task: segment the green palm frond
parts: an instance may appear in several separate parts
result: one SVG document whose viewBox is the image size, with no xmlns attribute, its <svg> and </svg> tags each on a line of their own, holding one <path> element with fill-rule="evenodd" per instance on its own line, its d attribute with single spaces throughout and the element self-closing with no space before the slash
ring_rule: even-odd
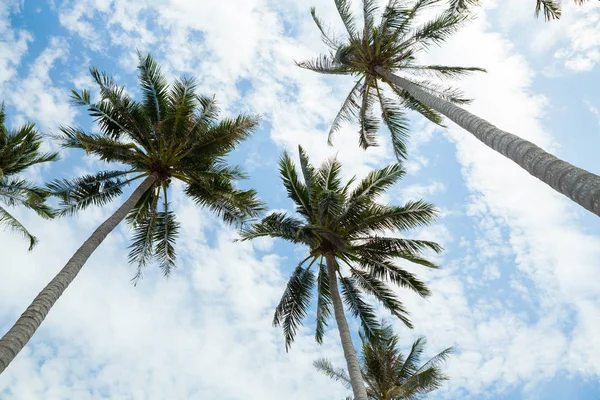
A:
<svg viewBox="0 0 600 400">
<path fill-rule="evenodd" d="M 68 148 L 85 150 L 89 154 L 93 154 L 103 161 L 110 162 L 117 162 L 129 164 L 135 163 L 137 159 L 142 153 L 139 148 L 132 143 L 124 143 L 119 140 L 99 134 L 87 134 L 82 129 L 74 127 L 61 127 L 61 136 L 56 137 L 63 148 Z"/>
<path fill-rule="evenodd" d="M 152 240 L 155 242 L 155 254 L 160 268 L 165 276 L 169 276 L 172 270 L 176 267 L 175 263 L 176 259 L 175 245 L 180 226 L 176 219 L 175 213 L 169 209 L 169 204 L 167 196 L 167 190 L 164 186 L 163 196 L 164 204 L 164 210 L 156 215 L 156 226 Z"/>
<path fill-rule="evenodd" d="M 303 148 L 299 145 L 298 147 L 300 163 L 300 170 L 301 170 L 308 197 L 309 203 L 311 204 L 310 208 L 313 209 L 317 199 L 317 191 L 319 191 L 319 183 L 317 180 L 318 177 L 315 168 L 311 165 L 307 155 Z"/>
<path fill-rule="evenodd" d="M 363 87 L 361 97 L 362 99 L 358 117 L 360 129 L 359 130 L 359 145 L 365 149 L 372 146 L 376 146 L 376 134 L 379 128 L 379 121 L 373 114 L 373 108 L 376 100 L 375 89 L 371 81 L 367 81 Z"/>
<path fill-rule="evenodd" d="M 240 230 L 240 235 L 243 240 L 249 240 L 261 237 L 267 237 L 280 238 L 295 243 L 299 241 L 298 233 L 302 226 L 302 221 L 282 213 L 274 212 L 263 218 L 263 220 L 258 223 L 247 226 Z"/>
<path fill-rule="evenodd" d="M 90 174 L 70 180 L 64 179 L 56 179 L 49 182 L 47 186 L 49 192 L 60 199 L 58 215 L 62 216 L 75 214 L 75 213 L 92 205 L 100 207 L 107 204 L 122 194 L 122 188 L 131 182 L 120 178 L 131 171 L 104 171 L 94 174 Z"/>
<path fill-rule="evenodd" d="M 335 380 L 343 384 L 347 389 L 351 389 L 351 384 L 350 379 L 346 371 L 338 368 L 334 368 L 330 361 L 322 358 L 317 360 L 313 362 L 313 366 L 318 370 L 330 378 Z"/>
<path fill-rule="evenodd" d="M 315 280 L 314 275 L 310 270 L 310 266 L 306 268 L 299 265 L 291 276 L 280 302 L 275 311 L 273 322 L 274 326 L 282 326 L 285 338 L 286 351 L 288 351 L 295 337 L 298 328 L 308 311 L 312 296 L 312 291 L 315 285 Z"/>
<path fill-rule="evenodd" d="M 193 157 L 195 152 L 220 154 L 224 154 L 234 149 L 239 144 L 248 138 L 257 127 L 259 122 L 259 118 L 255 116 L 243 115 L 239 115 L 235 118 L 226 118 L 221 120 L 218 124 L 214 124 L 209 131 L 203 133 L 195 138 L 190 156 Z"/>
<path fill-rule="evenodd" d="M 561 11 L 560 2 L 557 0 L 536 0 L 535 15 L 537 18 L 542 10 L 543 10 L 544 17 L 546 21 L 553 19 L 559 19 L 561 16 Z"/>
<path fill-rule="evenodd" d="M 311 60 L 308 60 L 296 62 L 296 65 L 302 68 L 310 70 L 316 72 L 324 74 L 337 75 L 346 75 L 352 72 L 352 70 L 340 64 L 329 56 L 327 55 L 321 55 Z"/>
<path fill-rule="evenodd" d="M 0 226 L 5 227 L 14 232 L 21 234 L 25 239 L 29 240 L 29 250 L 33 249 L 37 243 L 37 238 L 30 233 L 21 223 L 6 210 L 0 206 Z"/>
<path fill-rule="evenodd" d="M 351 12 L 351 4 L 349 0 L 334 0 L 335 5 L 349 37 L 353 40 L 357 38 L 358 35 L 356 25 L 355 27 L 354 17 Z"/>
<path fill-rule="evenodd" d="M 377 279 L 387 281 L 392 283 L 399 287 L 402 287 L 413 291 L 423 297 L 427 297 L 431 295 L 431 292 L 425 283 L 418 279 L 417 279 L 415 275 L 397 266 L 392 262 L 388 260 L 375 257 L 365 257 L 357 260 L 361 267 L 367 271 L 372 276 Z"/>
<path fill-rule="evenodd" d="M 397 159 L 399 162 L 407 157 L 407 149 L 406 151 L 409 131 L 408 119 L 403 112 L 400 105 L 392 99 L 387 98 L 381 91 L 375 81 L 377 95 L 382 112 L 382 118 L 387 127 L 390 132 L 393 149 Z"/>
<path fill-rule="evenodd" d="M 311 15 L 321 34 L 321 38 L 323 42 L 327 45 L 333 50 L 337 49 L 341 43 L 334 37 L 333 33 L 329 31 L 329 30 L 326 26 L 316 14 L 316 9 L 313 7 L 311 7 Z"/>
<path fill-rule="evenodd" d="M 230 179 L 222 176 L 207 176 L 200 179 L 191 180 L 185 190 L 186 194 L 199 205 L 209 209 L 222 219 L 225 223 L 240 226 L 248 219 L 258 217 L 264 210 L 264 205 L 261 201 L 257 199 L 255 190 L 241 190 L 234 187 Z"/>
<path fill-rule="evenodd" d="M 139 78 L 142 90 L 144 100 L 143 102 L 147 115 L 154 124 L 164 119 L 166 109 L 168 105 L 168 87 L 166 79 L 157 63 L 149 54 L 144 57 L 141 53 L 138 53 L 139 64 L 138 68 L 139 74 Z"/>
<path fill-rule="evenodd" d="M 317 313 L 316 320 L 315 339 L 317 343 L 322 344 L 323 337 L 327 326 L 327 320 L 331 314 L 331 310 L 332 302 L 331 298 L 327 268 L 325 264 L 319 264 L 319 271 L 317 279 Z"/>
<path fill-rule="evenodd" d="M 413 326 L 407 316 L 408 312 L 400 301 L 396 297 L 394 293 L 387 285 L 372 274 L 354 269 L 352 269 L 353 283 L 360 288 L 366 293 L 374 296 L 377 300 L 381 302 L 384 307 L 403 322 L 407 327 L 412 328 Z"/>
<path fill-rule="evenodd" d="M 346 277 L 342 277 L 340 280 L 344 301 L 353 316 L 360 319 L 362 328 L 366 336 L 370 337 L 376 334 L 377 324 L 377 319 L 373 307 L 366 303 L 360 293 L 360 291 L 355 283 L 354 279 Z"/>
<path fill-rule="evenodd" d="M 358 116 L 360 111 L 360 107 L 359 103 L 361 94 L 365 85 L 361 77 L 356 83 L 342 104 L 342 105 L 331 125 L 328 135 L 328 144 L 333 145 L 333 135 L 340 128 L 343 121 L 350 121 Z"/>
<path fill-rule="evenodd" d="M 279 171 L 286 189 L 289 197 L 293 200 L 296 206 L 296 211 L 310 220 L 312 213 L 310 202 L 310 198 L 308 193 L 308 189 L 305 184 L 300 181 L 296 172 L 295 165 L 287 153 L 284 152 L 279 162 Z"/>
<path fill-rule="evenodd" d="M 405 170 L 398 164 L 392 164 L 384 168 L 378 170 L 372 171 L 363 179 L 361 181 L 350 195 L 350 201 L 353 203 L 364 201 L 371 201 L 394 184 L 405 175 Z"/>
<path fill-rule="evenodd" d="M 158 196 L 151 198 L 152 204 L 147 205 L 148 211 L 147 215 L 133 226 L 133 232 L 132 241 L 129 247 L 130 251 L 128 257 L 130 264 L 136 265 L 136 272 L 131 280 L 135 284 L 143 277 L 143 270 L 152 260 L 155 253 L 157 226 L 160 212 L 157 210 Z"/>
</svg>

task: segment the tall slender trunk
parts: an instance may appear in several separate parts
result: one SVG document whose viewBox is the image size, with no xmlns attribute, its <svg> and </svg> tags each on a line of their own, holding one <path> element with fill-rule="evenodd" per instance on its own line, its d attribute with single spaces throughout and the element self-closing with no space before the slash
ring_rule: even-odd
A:
<svg viewBox="0 0 600 400">
<path fill-rule="evenodd" d="M 37 296 L 7 333 L 0 340 L 0 374 L 4 371 L 9 364 L 24 347 L 39 327 L 51 308 L 80 271 L 88 259 L 113 229 L 125 218 L 142 196 L 152 185 L 156 181 L 156 177 L 152 175 L 147 177 L 121 206 L 118 210 L 99 226 L 74 254 L 64 267 Z"/>
<path fill-rule="evenodd" d="M 439 112 L 472 134 L 478 139 L 489 147 L 506 156 L 534 176 L 596 215 L 600 216 L 600 176 L 596 175 L 562 160 L 545 151 L 533 143 L 500 129 L 488 122 L 451 103 L 429 93 L 407 80 L 392 73 L 381 67 L 375 67 L 376 72 L 382 77 L 396 86 L 407 91 L 416 99 L 425 105 Z"/>
<path fill-rule="evenodd" d="M 368 400 L 366 389 L 363 379 L 355 349 L 352 341 L 350 332 L 344 312 L 342 301 L 338 289 L 336 273 L 336 262 L 332 254 L 325 255 L 327 265 L 331 299 L 333 304 L 334 313 L 337 324 L 342 346 L 354 395 L 354 400 Z"/>
</svg>

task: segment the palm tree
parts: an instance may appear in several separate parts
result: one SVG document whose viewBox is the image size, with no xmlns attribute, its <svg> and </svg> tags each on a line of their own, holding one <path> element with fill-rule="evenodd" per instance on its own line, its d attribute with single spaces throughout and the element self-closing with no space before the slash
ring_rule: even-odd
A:
<svg viewBox="0 0 600 400">
<path fill-rule="evenodd" d="M 263 207 L 253 190 L 240 190 L 235 187 L 235 181 L 245 176 L 240 167 L 227 165 L 224 157 L 251 133 L 258 123 L 257 117 L 242 115 L 217 121 L 218 111 L 214 99 L 198 95 L 193 79 L 181 78 L 169 86 L 157 63 L 149 56 L 140 58 L 139 77 L 144 101 L 136 102 L 107 75 L 91 67 L 91 75 L 100 88 L 100 101 L 92 103 L 89 91 L 73 92 L 72 98 L 75 105 L 86 107 L 100 129 L 100 133 L 87 133 L 78 128 L 61 127 L 60 141 L 65 148 L 82 149 L 119 168 L 83 176 L 72 180 L 56 180 L 49 184 L 50 191 L 60 198 L 61 215 L 70 215 L 91 205 L 104 206 L 121 195 L 125 186 L 135 181 L 141 181 L 124 203 L 94 231 L 51 282 L 44 288 L 10 330 L 0 340 L 0 372 L 4 370 L 35 332 L 53 305 L 79 272 L 87 260 L 110 232 L 125 218 L 134 230 L 129 257 L 130 262 L 137 265 L 134 282 L 140 278 L 144 267 L 156 260 L 166 277 L 175 266 L 176 255 L 175 246 L 179 225 L 169 203 L 169 189 L 174 178 L 182 182 L 185 194 L 201 206 L 207 207 L 228 223 L 238 223 L 249 217 L 257 217 Z"/>
<path fill-rule="evenodd" d="M 23 206 L 32 210 L 42 217 L 47 219 L 55 217 L 53 211 L 45 202 L 49 195 L 47 191 L 18 176 L 23 172 L 34 165 L 57 160 L 59 154 L 50 152 L 46 153 L 41 153 L 42 138 L 35 129 L 34 124 L 29 123 L 15 130 L 8 130 L 5 125 L 6 114 L 4 104 L 0 103 L 0 203 L 7 207 Z M 36 245 L 37 239 L 13 216 L 5 208 L 0 205 L 0 224 L 11 230 L 21 234 L 25 238 L 29 240 L 29 251 Z"/>
<path fill-rule="evenodd" d="M 435 123 L 441 124 L 443 115 L 468 131 L 485 144 L 513 161 L 534 176 L 595 214 L 600 216 L 600 176 L 574 166 L 548 153 L 534 144 L 502 130 L 458 106 L 469 102 L 458 89 L 432 80 L 458 77 L 475 71 L 484 71 L 480 68 L 417 64 L 415 60 L 418 53 L 427 50 L 429 46 L 441 43 L 457 30 L 468 17 L 464 14 L 449 9 L 422 25 L 417 22 L 423 11 L 443 0 L 418 0 L 411 2 L 404 0 L 389 0 L 379 24 L 375 24 L 377 0 L 363 0 L 364 28 L 360 31 L 350 10 L 349 0 L 334 0 L 347 32 L 347 38 L 343 41 L 329 33 L 323 22 L 317 17 L 313 8 L 311 13 L 324 41 L 330 48 L 330 53 L 309 61 L 299 62 L 299 66 L 319 73 L 356 76 L 357 80 L 332 123 L 330 131 L 330 139 L 343 120 L 359 120 L 359 144 L 365 148 L 376 144 L 375 135 L 379 128 L 379 119 L 372 114 L 375 103 L 379 103 L 384 123 L 389 129 L 394 150 L 399 159 L 406 157 L 406 142 L 408 135 L 408 125 L 403 108 L 416 111 Z M 391 90 L 392 98 L 385 93 L 385 88 Z"/>
<path fill-rule="evenodd" d="M 364 295 L 373 295 L 389 311 L 411 327 L 405 308 L 388 286 L 388 282 L 414 291 L 425 298 L 430 293 L 426 285 L 412 274 L 393 263 L 397 257 L 432 268 L 437 267 L 421 255 L 424 250 L 442 251 L 435 242 L 380 236 L 382 230 L 405 230 L 428 224 L 436 218 L 436 210 L 432 205 L 421 200 L 408 202 L 402 206 L 382 205 L 374 200 L 404 175 L 404 170 L 396 164 L 370 173 L 352 189 L 354 178 L 343 185 L 340 179 L 341 164 L 334 159 L 315 169 L 300 146 L 300 164 L 303 181 L 298 176 L 295 165 L 286 152 L 280 159 L 279 170 L 288 195 L 294 201 L 298 217 L 275 211 L 257 223 L 247 227 L 241 231 L 242 240 L 264 237 L 273 237 L 308 246 L 308 256 L 298 264 L 289 281 L 279 304 L 276 308 L 273 323 L 282 326 L 287 351 L 293 341 L 297 330 L 310 307 L 313 288 L 317 288 L 316 341 L 321 344 L 328 317 L 333 309 L 350 375 L 355 398 L 359 400 L 367 399 L 338 287 L 338 278 L 346 306 L 353 316 L 359 318 L 365 334 L 370 337 L 377 327 L 374 309 L 365 301 Z"/>
<path fill-rule="evenodd" d="M 362 350 L 360 365 L 363 378 L 367 386 L 368 400 L 416 400 L 439 388 L 447 378 L 441 370 L 440 366 L 454 350 L 451 348 L 447 348 L 421 365 L 421 357 L 427 341 L 422 336 L 415 341 L 406 358 L 401 352 L 398 346 L 399 337 L 393 333 L 391 326 L 382 322 L 377 334 L 368 338 L 361 334 Z M 329 377 L 340 382 L 350 389 L 350 380 L 346 371 L 342 369 L 334 368 L 330 361 L 326 359 L 319 359 L 313 364 L 317 369 Z"/>
<path fill-rule="evenodd" d="M 546 21 L 553 19 L 559 19 L 561 16 L 561 4 L 560 0 L 536 0 L 535 15 L 537 18 L 542 10 Z M 449 1 L 451 9 L 458 11 L 465 12 L 471 7 L 480 5 L 480 0 L 451 0 Z M 579 5 L 581 6 L 589 0 L 573 0 L 575 4 Z"/>
</svg>

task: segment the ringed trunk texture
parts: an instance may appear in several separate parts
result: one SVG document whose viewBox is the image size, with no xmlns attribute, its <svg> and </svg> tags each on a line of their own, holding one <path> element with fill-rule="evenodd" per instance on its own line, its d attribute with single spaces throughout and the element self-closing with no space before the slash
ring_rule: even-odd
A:
<svg viewBox="0 0 600 400">
<path fill-rule="evenodd" d="M 115 213 L 99 226 L 74 254 L 63 268 L 37 296 L 6 334 L 0 340 L 0 374 L 4 371 L 10 363 L 24 347 L 39 327 L 51 308 L 80 271 L 88 259 L 113 229 L 125 218 L 142 196 L 152 185 L 156 180 L 156 176 L 148 176 Z"/>
<path fill-rule="evenodd" d="M 363 379 L 355 349 L 353 345 L 349 328 L 345 316 L 341 297 L 339 293 L 336 274 L 336 263 L 333 255 L 329 254 L 325 256 L 327 265 L 331 299 L 333 304 L 334 312 L 344 354 L 353 391 L 354 400 L 368 400 L 366 389 Z"/>
<path fill-rule="evenodd" d="M 586 171 L 558 158 L 542 149 L 533 143 L 498 128 L 485 120 L 470 113 L 462 108 L 431 94 L 423 90 L 411 82 L 380 67 L 374 68 L 378 74 L 394 85 L 406 91 L 416 99 L 425 105 L 439 112 L 472 134 L 478 139 L 489 147 L 509 158 L 531 174 L 559 192 L 593 213 L 600 216 L 600 176 Z"/>
</svg>

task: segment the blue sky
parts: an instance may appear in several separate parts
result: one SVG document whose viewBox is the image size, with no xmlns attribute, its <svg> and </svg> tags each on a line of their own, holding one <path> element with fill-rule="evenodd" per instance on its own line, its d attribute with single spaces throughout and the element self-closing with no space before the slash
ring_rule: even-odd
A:
<svg viewBox="0 0 600 400">
<path fill-rule="evenodd" d="M 410 234 L 439 242 L 447 249 L 438 260 L 444 269 L 434 272 L 406 266 L 427 281 L 435 294 L 427 301 L 399 290 L 416 326 L 412 332 L 393 322 L 406 347 L 418 335 L 427 336 L 431 354 L 453 345 L 458 351 L 445 366 L 451 380 L 430 398 L 517 399 L 595 399 L 600 397 L 600 220 L 553 192 L 452 124 L 442 130 L 411 114 L 412 133 L 407 177 L 383 199 L 395 204 L 420 196 L 443 210 L 438 223 Z M 323 347 L 314 343 L 311 317 L 289 353 L 285 354 L 282 333 L 269 322 L 290 272 L 301 256 L 301 250 L 280 242 L 233 243 L 236 233 L 180 195 L 173 198 L 183 229 L 178 245 L 179 268 L 168 281 L 154 268 L 135 289 L 128 281 L 134 272 L 127 264 L 128 228 L 123 224 L 102 244 L 28 345 L 0 379 L 0 399 L 265 399 L 344 399 L 345 389 L 314 372 L 311 361 L 324 356 L 343 366 L 336 329 L 328 330 Z M 226 116 L 246 111 L 263 115 L 262 127 L 230 157 L 252 175 L 242 186 L 255 187 L 271 209 L 292 209 L 276 172 L 276 160 L 283 149 L 295 154 L 300 143 L 316 163 L 337 154 L 348 177 L 394 161 L 384 130 L 378 148 L 359 150 L 355 125 L 343 126 L 331 148 L 326 145 L 326 130 L 352 83 L 348 78 L 325 78 L 295 67 L 293 62 L 325 51 L 308 11 L 313 4 L 324 18 L 339 26 L 332 1 L 232 0 L 221 2 L 178 0 L 79 0 L 26 1 L 10 0 L 0 3 L 0 99 L 5 101 L 11 127 L 30 119 L 49 134 L 62 125 L 74 124 L 93 129 L 90 118 L 68 104 L 70 89 L 93 88 L 87 71 L 90 64 L 113 75 L 136 95 L 136 49 L 154 54 L 170 77 L 188 74 L 197 78 L 201 92 L 216 95 Z M 534 0 L 485 1 L 476 19 L 441 48 L 433 48 L 423 61 L 485 67 L 489 72 L 459 82 L 474 102 L 469 109 L 502 128 L 528 139 L 581 167 L 600 174 L 596 152 L 600 145 L 600 97 L 595 83 L 600 79 L 600 7 L 595 1 L 580 9 L 565 1 L 562 20 L 549 23 L 533 19 Z M 90 232 L 118 206 L 118 201 L 105 209 L 90 209 L 75 218 L 46 222 L 21 209 L 14 212 L 40 239 L 40 245 L 30 254 L 21 239 L 0 232 L 3 260 L 0 267 L 0 331 L 5 331 Z M 102 163 L 69 151 L 59 163 L 30 172 L 33 180 L 68 177 L 102 168 Z"/>
</svg>

